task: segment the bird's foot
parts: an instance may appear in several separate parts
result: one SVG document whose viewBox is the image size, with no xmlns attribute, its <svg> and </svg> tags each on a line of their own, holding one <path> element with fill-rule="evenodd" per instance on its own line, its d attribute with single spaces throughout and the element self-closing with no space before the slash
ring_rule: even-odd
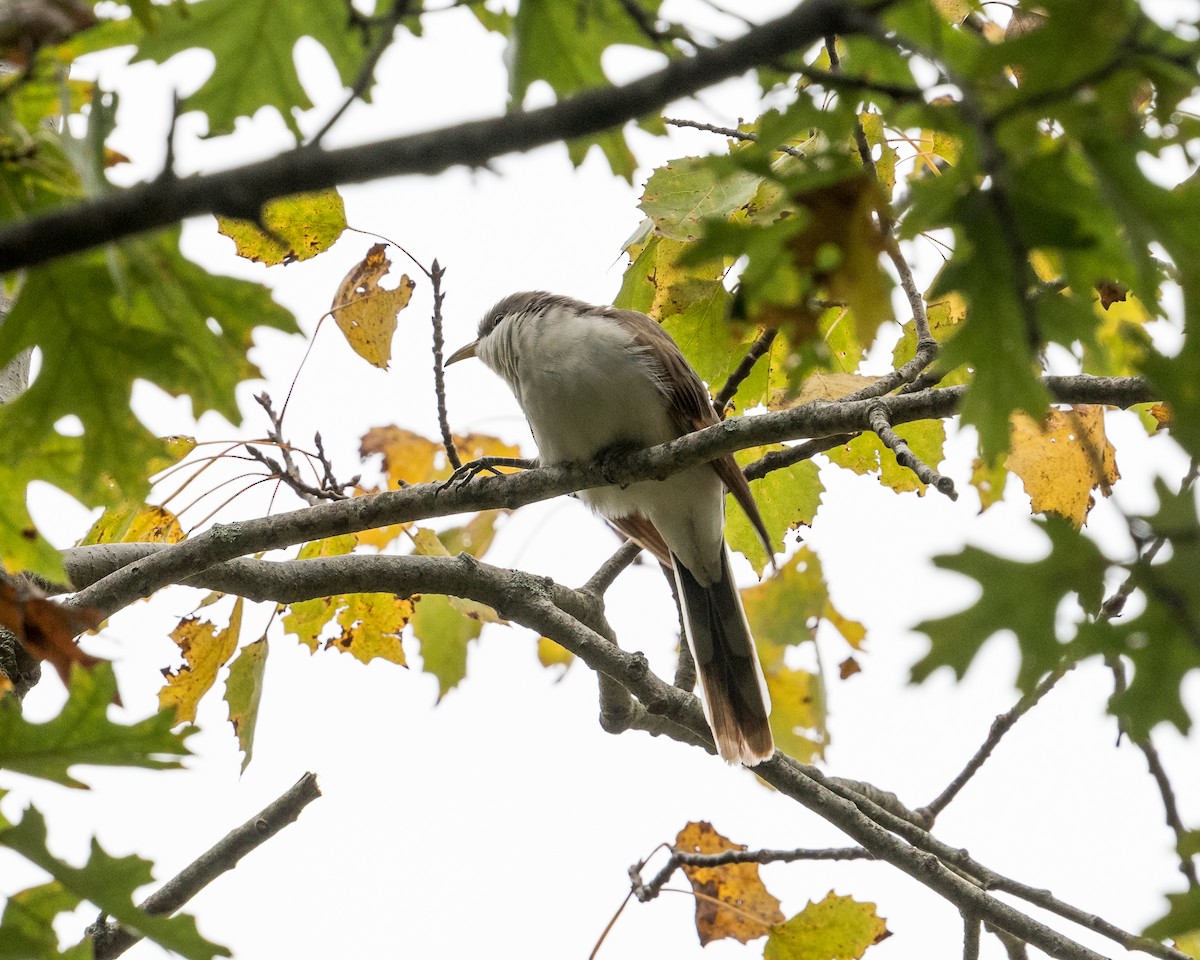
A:
<svg viewBox="0 0 1200 960">
<path fill-rule="evenodd" d="M 506 467 L 525 469 L 530 469 L 537 466 L 537 461 L 524 458 L 486 456 L 464 464 L 457 468 L 450 477 L 439 486 L 439 490 L 447 490 L 467 484 L 480 474 L 489 473 L 499 476 L 504 472 L 499 468 Z"/>
</svg>

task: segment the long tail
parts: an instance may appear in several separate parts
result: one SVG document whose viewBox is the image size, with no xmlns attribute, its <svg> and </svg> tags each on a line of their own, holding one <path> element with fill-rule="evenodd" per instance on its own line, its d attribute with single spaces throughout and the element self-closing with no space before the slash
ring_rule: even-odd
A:
<svg viewBox="0 0 1200 960">
<path fill-rule="evenodd" d="M 727 548 L 722 549 L 722 579 L 709 586 L 701 585 L 672 553 L 671 560 L 683 611 L 685 630 L 701 684 L 705 712 L 720 754 L 727 762 L 752 766 L 770 757 L 775 750 L 769 724 L 770 701 L 754 644 L 737 589 L 730 574 Z"/>
</svg>

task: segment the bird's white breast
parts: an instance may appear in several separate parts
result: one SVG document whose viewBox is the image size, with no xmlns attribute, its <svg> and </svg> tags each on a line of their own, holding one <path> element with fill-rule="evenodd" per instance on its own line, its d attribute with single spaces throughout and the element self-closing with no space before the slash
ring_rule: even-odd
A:
<svg viewBox="0 0 1200 960">
<path fill-rule="evenodd" d="M 626 445 L 646 448 L 682 435 L 657 384 L 658 367 L 629 331 L 610 318 L 555 308 L 543 314 L 525 315 L 506 320 L 480 344 L 479 357 L 509 382 L 529 422 L 543 463 L 591 461 L 608 449 Z M 719 579 L 723 518 L 723 485 L 712 467 L 701 464 L 661 481 L 642 481 L 623 488 L 612 486 L 580 491 L 580 499 L 604 516 L 619 517 L 639 512 L 649 518 L 689 569 L 704 583 Z"/>
</svg>

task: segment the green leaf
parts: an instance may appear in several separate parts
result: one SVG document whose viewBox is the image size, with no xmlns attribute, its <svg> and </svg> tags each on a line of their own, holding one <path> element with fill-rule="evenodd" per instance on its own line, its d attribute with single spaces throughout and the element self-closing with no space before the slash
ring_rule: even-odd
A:
<svg viewBox="0 0 1200 960">
<path fill-rule="evenodd" d="M 343 199 L 335 188 L 314 193 L 296 194 L 271 200 L 262 207 L 259 217 L 260 223 L 218 216 L 218 230 L 234 241 L 239 256 L 269 265 L 287 264 L 310 259 L 330 248 L 347 228 Z"/>
<path fill-rule="evenodd" d="M 1168 937 L 1183 935 L 1200 929 L 1200 886 L 1192 885 L 1186 892 L 1167 894 L 1170 907 L 1168 913 L 1147 927 L 1144 934 L 1156 940 L 1162 940 Z"/>
<path fill-rule="evenodd" d="M 658 235 L 680 241 L 694 241 L 703 234 L 702 223 L 711 218 L 726 219 L 751 201 L 760 187 L 761 178 L 743 170 L 731 168 L 727 158 L 718 157 L 687 157 L 672 161 L 656 170 L 648 180 L 639 207 L 653 220 Z"/>
<path fill-rule="evenodd" d="M 1168 721 L 1185 734 L 1191 727 L 1191 718 L 1181 697 L 1181 686 L 1189 672 L 1200 669 L 1200 595 L 1196 588 L 1196 572 L 1200 567 L 1200 533 L 1193 492 L 1172 493 L 1160 480 L 1156 485 L 1160 503 L 1157 514 L 1134 520 L 1154 537 L 1164 537 L 1170 549 L 1152 563 L 1137 562 L 1129 575 L 1146 603 L 1142 611 L 1134 617 L 1082 625 L 1076 643 L 1081 652 L 1127 657 L 1134 667 L 1127 689 L 1111 699 L 1108 709 L 1125 721 L 1132 737 L 1144 739 L 1158 722 Z"/>
<path fill-rule="evenodd" d="M 513 109 L 522 109 L 528 88 L 537 80 L 546 81 L 559 101 L 582 90 L 610 85 L 602 67 L 602 55 L 610 45 L 619 44 L 658 49 L 643 31 L 620 0 L 597 0 L 584 4 L 571 0 L 529 0 L 518 5 L 512 24 L 508 62 L 510 66 L 510 98 Z M 621 130 L 617 129 L 569 143 L 570 158 L 578 166 L 592 144 L 600 146 L 614 172 L 631 181 L 635 163 Z M 659 0 L 632 0 L 650 22 L 655 21 Z"/>
<path fill-rule="evenodd" d="M 46 826 L 43 816 L 34 808 L 29 806 L 19 824 L 0 829 L 0 845 L 15 851 L 50 874 L 64 890 L 81 899 L 89 901 L 115 920 L 131 927 L 165 948 L 176 952 L 189 960 L 210 960 L 217 956 L 232 956 L 227 949 L 203 939 L 197 931 L 194 918 L 188 915 L 152 916 L 139 910 L 133 903 L 135 891 L 153 881 L 150 862 L 135 856 L 112 858 L 93 839 L 89 858 L 83 867 L 73 867 L 54 857 L 46 847 Z"/>
<path fill-rule="evenodd" d="M 1036 331 L 1029 328 L 1023 306 L 1025 280 L 1014 261 L 993 206 L 980 194 L 973 194 L 956 204 L 960 247 L 943 270 L 932 294 L 936 297 L 956 291 L 970 304 L 966 321 L 945 346 L 939 362 L 949 369 L 966 362 L 976 371 L 962 407 L 962 419 L 978 428 L 983 457 L 991 462 L 1008 450 L 1009 416 L 1018 409 L 1039 420 L 1048 407 L 1048 394 L 1034 372 Z"/>
<path fill-rule="evenodd" d="M 190 727 L 173 734 L 174 714 L 166 711 L 129 725 L 114 723 L 106 717 L 116 692 L 116 684 L 110 663 L 102 662 L 89 670 L 76 667 L 71 672 L 67 701 L 59 715 L 43 723 L 30 723 L 23 718 L 19 704 L 12 697 L 0 698 L 0 768 L 41 778 L 72 787 L 84 787 L 68 771 L 76 764 L 140 767 L 150 769 L 178 769 L 181 765 L 178 758 L 190 755 L 183 741 L 194 731 Z"/>
<path fill-rule="evenodd" d="M 764 948 L 764 960 L 858 960 L 870 946 L 889 936 L 884 919 L 878 916 L 874 904 L 858 902 L 849 897 L 838 896 L 832 890 L 820 903 L 808 903 L 805 909 L 785 922 L 774 927 Z"/>
<path fill-rule="evenodd" d="M 1056 617 L 1064 598 L 1075 596 L 1087 611 L 1098 609 L 1108 562 L 1093 542 L 1077 533 L 1069 521 L 1053 518 L 1035 522 L 1049 536 L 1050 552 L 1044 559 L 1030 562 L 1005 559 L 968 545 L 960 554 L 935 557 L 936 567 L 965 575 L 978 582 L 982 592 L 975 604 L 957 613 L 917 625 L 916 629 L 928 635 L 932 642 L 930 652 L 912 667 L 912 680 L 921 682 L 940 666 L 949 666 L 960 679 L 987 639 L 1000 632 L 1012 630 L 1018 642 L 1021 660 L 1017 681 L 1021 689 L 1028 693 L 1043 674 L 1055 668 L 1068 649 L 1055 636 Z"/>
<path fill-rule="evenodd" d="M 275 107 L 298 140 L 301 134 L 294 113 L 313 107 L 296 70 L 294 47 L 301 37 L 312 37 L 325 49 L 345 86 L 351 87 L 364 59 L 363 31 L 352 26 L 346 6 L 321 0 L 201 0 L 159 8 L 158 29 L 144 33 L 132 62 L 150 60 L 161 63 L 185 49 L 204 48 L 212 51 L 216 61 L 213 73 L 197 91 L 183 101 L 182 111 L 200 110 L 209 117 L 209 137 L 233 132 L 235 118 L 252 116 L 263 106 Z"/>
<path fill-rule="evenodd" d="M 229 719 L 234 728 L 243 755 L 242 768 L 244 773 L 252 757 L 254 736 L 261 697 L 268 650 L 266 635 L 241 649 L 230 665 L 225 697 L 229 711 Z"/>
<path fill-rule="evenodd" d="M 77 415 L 83 427 L 75 476 L 45 476 L 89 504 L 112 499 L 107 480 L 114 480 L 127 497 L 138 498 L 147 490 L 147 465 L 166 454 L 166 447 L 137 420 L 129 407 L 133 381 L 144 378 L 172 395 L 192 397 L 194 416 L 211 409 L 235 423 L 241 420 L 234 392 L 238 384 L 259 374 L 246 355 L 257 325 L 293 332 L 296 321 L 259 285 L 211 274 L 181 257 L 178 247 L 178 228 L 49 263 L 29 270 L 14 308 L 0 330 L 0 363 L 6 362 L 27 346 L 41 349 L 43 367 L 28 391 L 0 411 L 0 464 L 16 465 L 27 462 L 30 446 L 39 447 L 57 438 L 53 425 L 64 416 Z"/>
<path fill-rule="evenodd" d="M 784 539 L 791 529 L 812 525 L 824 488 L 820 480 L 817 466 L 811 460 L 769 473 L 749 484 L 776 551 L 784 550 Z M 727 499 L 726 524 L 726 539 L 732 549 L 742 553 L 760 575 L 770 562 L 756 532 L 742 510 Z M 773 447 L 740 451 L 735 457 L 741 465 L 753 462 L 769 451 L 783 448 Z"/>
<path fill-rule="evenodd" d="M 0 960 L 92 960 L 91 943 L 86 941 L 61 952 L 58 947 L 59 938 L 53 927 L 53 922 L 58 915 L 76 910 L 82 899 L 69 891 L 60 883 L 51 882 L 14 893 L 8 898 L 0 924 Z"/>
<path fill-rule="evenodd" d="M 894 453 L 886 447 L 874 432 L 866 432 L 844 445 L 827 452 L 826 456 L 834 463 L 861 475 L 878 474 L 882 484 L 899 493 L 914 491 L 923 496 L 927 488 L 912 471 L 898 463 Z M 946 436 L 944 422 L 937 420 L 929 420 L 900 425 L 894 432 L 907 442 L 912 453 L 935 470 L 943 458 L 943 448 Z"/>
<path fill-rule="evenodd" d="M 415 612 L 412 619 L 414 633 L 420 644 L 423 670 L 435 676 L 439 684 L 439 700 L 460 683 L 466 674 L 468 644 L 479 636 L 482 625 L 480 621 L 464 615 L 452 605 L 452 598 L 435 594 L 416 597 Z"/>
</svg>

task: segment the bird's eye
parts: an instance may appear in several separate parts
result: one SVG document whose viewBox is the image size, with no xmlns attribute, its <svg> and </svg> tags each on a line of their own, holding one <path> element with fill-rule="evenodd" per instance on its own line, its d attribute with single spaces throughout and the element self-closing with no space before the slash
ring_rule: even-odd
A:
<svg viewBox="0 0 1200 960">
<path fill-rule="evenodd" d="M 500 314 L 498 313 L 489 318 L 487 325 L 489 332 L 497 327 L 504 318 L 504 314 Z"/>
</svg>

